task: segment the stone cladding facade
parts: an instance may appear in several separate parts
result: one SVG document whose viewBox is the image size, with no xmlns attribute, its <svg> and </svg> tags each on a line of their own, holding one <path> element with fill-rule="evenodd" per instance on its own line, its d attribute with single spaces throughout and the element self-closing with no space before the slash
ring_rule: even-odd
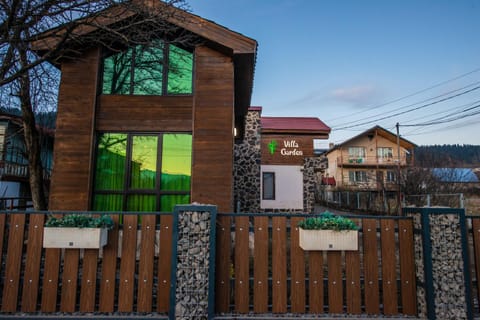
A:
<svg viewBox="0 0 480 320">
<path fill-rule="evenodd" d="M 234 195 L 236 212 L 262 212 L 267 211 L 260 208 L 261 190 L 260 180 L 261 176 L 261 112 L 256 110 L 250 110 L 247 115 L 245 123 L 245 134 L 244 138 L 240 143 L 236 143 L 234 147 Z M 315 172 L 315 168 L 320 167 L 321 158 L 317 157 L 309 157 L 304 159 L 303 178 L 303 195 L 304 207 L 302 212 L 312 213 L 314 209 L 315 199 L 315 187 L 317 183 L 317 176 Z M 282 209 L 273 209 L 266 210 L 270 212 L 287 212 L 292 213 L 299 212 L 298 210 Z"/>
<path fill-rule="evenodd" d="M 241 143 L 236 143 L 234 147 L 234 195 L 236 212 L 260 212 L 260 199 L 261 195 L 260 182 L 261 150 L 261 116 L 260 111 L 249 111 L 245 121 L 245 136 Z"/>
</svg>

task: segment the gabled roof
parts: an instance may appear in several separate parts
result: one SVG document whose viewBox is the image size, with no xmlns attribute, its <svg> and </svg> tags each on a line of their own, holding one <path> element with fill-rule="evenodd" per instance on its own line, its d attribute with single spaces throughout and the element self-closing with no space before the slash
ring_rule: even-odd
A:
<svg viewBox="0 0 480 320">
<path fill-rule="evenodd" d="M 253 87 L 254 70 L 257 48 L 257 41 L 220 25 L 165 3 L 160 0 L 132 0 L 133 4 L 154 13 L 168 12 L 160 16 L 167 22 L 182 28 L 196 35 L 205 40 L 205 44 L 232 57 L 234 64 L 235 98 L 235 121 L 237 127 L 243 128 L 244 118 L 250 104 Z M 78 40 L 87 35 L 97 31 L 103 25 L 108 26 L 133 17 L 139 13 L 119 5 L 113 6 L 90 18 L 81 19 L 86 22 L 75 27 L 71 34 L 73 39 Z M 50 30 L 38 36 L 38 40 L 33 45 L 34 50 L 40 53 L 64 41 L 63 36 L 70 26 L 61 26 Z"/>
<path fill-rule="evenodd" d="M 261 117 L 262 133 L 292 133 L 315 134 L 329 134 L 331 130 L 328 126 L 319 119 L 314 117 Z"/>
<path fill-rule="evenodd" d="M 231 50 L 232 54 L 256 54 L 257 42 L 253 39 L 208 20 L 165 3 L 160 0 L 133 0 L 132 3 L 136 6 L 154 13 L 156 12 L 160 13 L 165 12 L 158 17 L 164 19 L 168 22 L 191 32 L 201 37 Z M 38 35 L 39 40 L 34 43 L 34 50 L 39 51 L 46 50 L 53 47 L 65 39 L 61 36 L 65 34 L 65 30 L 69 30 L 72 37 L 78 39 L 100 29 L 100 25 L 108 26 L 130 18 L 140 13 L 120 4 L 106 9 L 103 11 L 92 16 L 77 20 L 80 23 L 71 30 L 72 25 L 63 25 Z"/>
<path fill-rule="evenodd" d="M 369 136 L 375 137 L 377 135 L 391 141 L 395 143 L 397 142 L 397 135 L 377 125 L 377 126 L 371 128 L 341 143 L 334 146 L 335 147 L 331 149 L 326 153 L 329 153 L 333 151 L 351 143 L 357 139 L 362 137 Z M 417 145 L 401 137 L 400 136 L 399 142 L 401 147 L 405 149 L 413 149 Z"/>
</svg>

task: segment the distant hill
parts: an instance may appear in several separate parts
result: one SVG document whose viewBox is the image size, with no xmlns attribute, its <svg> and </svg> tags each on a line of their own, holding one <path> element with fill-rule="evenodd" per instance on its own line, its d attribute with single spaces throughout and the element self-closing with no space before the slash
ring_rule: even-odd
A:
<svg viewBox="0 0 480 320">
<path fill-rule="evenodd" d="M 470 168 L 480 167 L 480 145 L 431 145 L 427 146 L 420 146 L 414 149 L 415 165 L 423 167 L 434 167 L 438 168 L 449 167 L 472 167 Z"/>
</svg>

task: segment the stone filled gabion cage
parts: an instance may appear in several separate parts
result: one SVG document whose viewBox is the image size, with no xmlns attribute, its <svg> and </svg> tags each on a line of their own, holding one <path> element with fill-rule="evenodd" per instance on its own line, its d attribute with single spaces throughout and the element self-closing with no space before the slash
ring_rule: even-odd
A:
<svg viewBox="0 0 480 320">
<path fill-rule="evenodd" d="M 176 319 L 211 319 L 214 313 L 214 281 L 215 251 L 214 247 L 215 237 L 215 223 L 217 210 L 216 206 L 205 205 L 200 206 L 176 206 L 174 217 L 174 237 L 176 245 L 173 249 L 177 264 L 172 269 L 172 279 L 175 279 L 170 296 L 176 302 L 169 313 L 169 317 Z"/>
<path fill-rule="evenodd" d="M 468 240 L 467 235 L 465 209 L 435 208 L 426 207 L 420 208 L 403 208 L 403 213 L 414 218 L 415 238 L 415 255 L 416 275 L 418 280 L 417 293 L 417 304 L 420 317 L 432 319 L 472 319 L 472 313 L 470 286 L 471 281 L 467 245 Z"/>
</svg>

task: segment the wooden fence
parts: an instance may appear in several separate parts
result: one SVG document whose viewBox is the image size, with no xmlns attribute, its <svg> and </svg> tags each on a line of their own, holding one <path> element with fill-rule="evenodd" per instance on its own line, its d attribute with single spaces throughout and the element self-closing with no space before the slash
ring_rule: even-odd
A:
<svg viewBox="0 0 480 320">
<path fill-rule="evenodd" d="M 230 314 L 253 313 L 257 314 L 274 313 L 312 314 L 323 313 L 376 314 L 395 315 L 399 314 L 416 315 L 416 290 L 413 233 L 413 224 L 410 218 L 370 217 L 355 219 L 360 227 L 358 251 L 336 252 L 303 251 L 299 248 L 297 223 L 307 215 L 265 214 L 219 214 L 217 219 L 216 258 L 216 312 Z M 43 249 L 42 244 L 44 213 L 7 213 L 0 213 L 0 313 L 52 313 L 57 312 L 74 313 L 129 313 L 167 315 L 170 305 L 170 291 L 172 260 L 172 233 L 173 215 L 160 213 L 125 214 L 120 225 L 118 215 L 113 215 L 117 227 L 109 233 L 108 244 L 102 250 L 88 249 Z"/>
<path fill-rule="evenodd" d="M 102 250 L 94 249 L 46 249 L 42 248 L 43 227 L 45 219 L 45 213 L 4 213 L 0 213 L 0 271 L 1 313 L 23 312 L 28 313 L 41 312 L 45 313 L 62 312 L 99 312 L 103 313 L 120 312 L 133 312 L 166 314 L 169 309 L 170 279 L 172 243 L 172 214 L 141 214 L 129 214 L 123 216 L 123 223 L 119 225 L 119 215 L 112 216 L 117 223 L 115 229 L 109 232 L 108 244 Z"/>
<path fill-rule="evenodd" d="M 353 314 L 416 315 L 417 309 L 413 232 L 413 222 L 410 218 L 368 217 L 356 220 L 360 227 L 358 251 L 334 252 L 304 251 L 299 247 L 297 223 L 305 216 L 299 215 L 255 214 L 251 215 L 219 215 L 217 234 L 216 311 L 223 313 L 328 313 L 335 314 L 346 313 Z"/>
</svg>

